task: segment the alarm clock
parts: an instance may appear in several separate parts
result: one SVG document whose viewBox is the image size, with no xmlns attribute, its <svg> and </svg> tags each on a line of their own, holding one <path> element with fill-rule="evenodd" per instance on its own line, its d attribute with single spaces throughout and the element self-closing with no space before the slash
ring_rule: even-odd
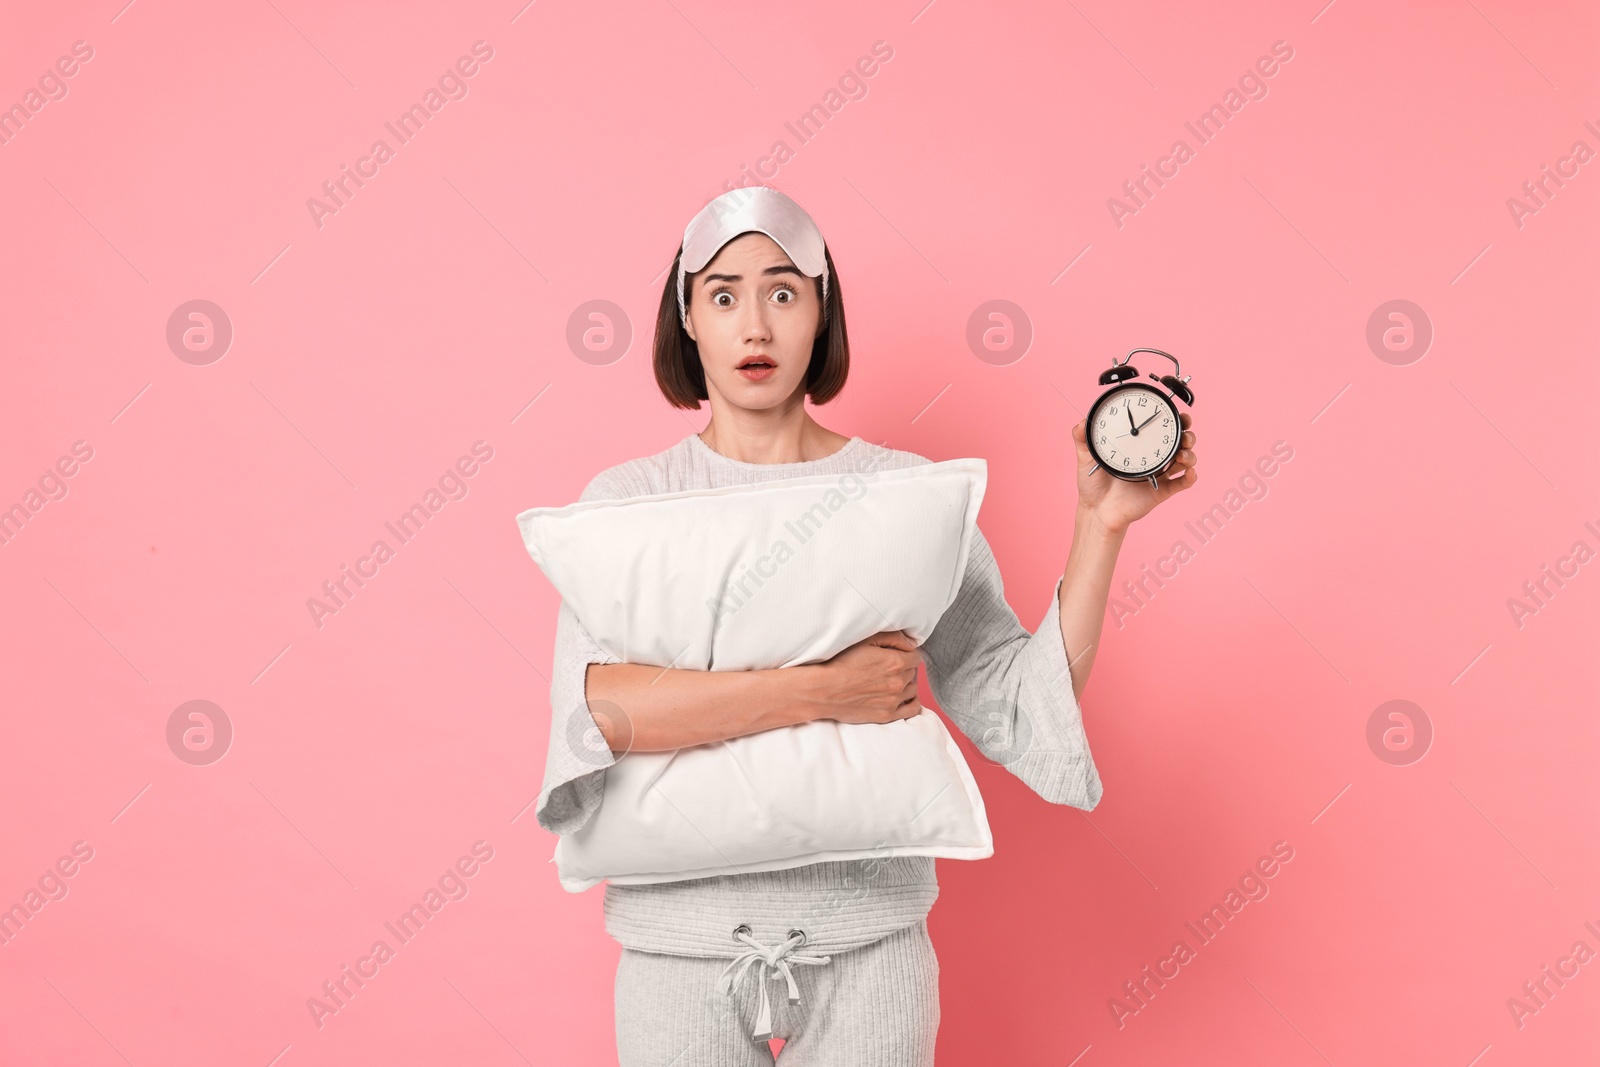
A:
<svg viewBox="0 0 1600 1067">
<path fill-rule="evenodd" d="M 1089 474 L 1101 469 L 1116 478 L 1132 481 L 1149 480 L 1152 486 L 1159 489 L 1158 476 L 1170 466 L 1180 450 L 1182 425 L 1175 398 L 1192 407 L 1195 397 L 1187 385 L 1190 376 L 1177 377 L 1182 368 L 1174 356 L 1152 348 L 1135 348 L 1099 376 L 1099 385 L 1110 387 L 1092 403 L 1086 421 L 1086 441 L 1095 463 Z M 1165 387 L 1166 391 L 1136 380 L 1140 371 L 1130 363 L 1132 356 L 1143 352 L 1162 356 L 1174 362 L 1174 375 L 1147 375 Z"/>
</svg>

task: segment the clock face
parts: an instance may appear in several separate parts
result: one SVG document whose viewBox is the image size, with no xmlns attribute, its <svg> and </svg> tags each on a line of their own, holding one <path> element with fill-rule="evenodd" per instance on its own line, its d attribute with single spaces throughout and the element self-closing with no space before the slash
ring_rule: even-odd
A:
<svg viewBox="0 0 1600 1067">
<path fill-rule="evenodd" d="M 1161 471 L 1177 453 L 1182 427 L 1177 411 L 1166 395 L 1147 385 L 1131 383 L 1117 386 L 1100 397 L 1090 411 L 1086 429 L 1089 446 L 1094 457 L 1109 473 L 1129 478 L 1140 478 Z"/>
</svg>

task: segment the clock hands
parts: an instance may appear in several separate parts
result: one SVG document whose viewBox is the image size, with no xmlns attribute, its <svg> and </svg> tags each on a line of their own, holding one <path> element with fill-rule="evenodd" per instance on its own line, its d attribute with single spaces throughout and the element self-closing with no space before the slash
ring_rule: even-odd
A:
<svg viewBox="0 0 1600 1067">
<path fill-rule="evenodd" d="M 1140 429 L 1147 425 L 1162 413 L 1159 409 L 1144 421 L 1135 425 L 1133 421 L 1133 417 L 1130 405 L 1127 409 L 1130 425 L 1130 430 L 1126 433 L 1119 434 L 1118 437 L 1132 435 L 1137 435 Z"/>
</svg>

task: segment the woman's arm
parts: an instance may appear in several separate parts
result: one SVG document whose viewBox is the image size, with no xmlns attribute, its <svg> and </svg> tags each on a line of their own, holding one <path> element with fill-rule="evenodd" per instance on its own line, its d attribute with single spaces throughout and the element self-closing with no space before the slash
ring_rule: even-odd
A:
<svg viewBox="0 0 1600 1067">
<path fill-rule="evenodd" d="M 1075 517 L 1073 538 L 1058 597 L 1061 633 L 1070 671 L 1074 699 L 1080 699 L 1092 668 L 1107 606 L 1114 567 L 1126 532 L 1109 530 L 1093 511 L 1080 506 Z"/>
<path fill-rule="evenodd" d="M 888 722 L 921 712 L 916 699 L 920 655 L 902 632 L 881 633 L 856 643 L 823 663 L 758 671 L 714 671 L 670 669 L 627 663 L 600 647 L 565 601 L 559 606 L 551 674 L 551 718 L 544 779 L 534 808 L 539 825 L 557 834 L 575 833 L 588 822 L 603 801 L 605 770 L 627 752 L 672 750 L 817 718 L 832 718 L 849 722 Z"/>
<path fill-rule="evenodd" d="M 707 671 L 622 663 L 589 664 L 585 684 L 589 709 L 613 753 L 666 751 L 825 718 L 848 722 L 887 722 L 918 713 L 917 670 L 921 661 L 914 644 L 898 630 L 877 634 L 844 650 L 825 662 L 762 670 Z"/>
<path fill-rule="evenodd" d="M 603 736 L 614 753 L 666 751 L 802 722 L 808 719 L 793 680 L 811 666 L 752 671 L 703 671 L 658 667 L 641 664 L 590 664 L 585 678 L 588 703 Z"/>
<path fill-rule="evenodd" d="M 1166 497 L 1194 483 L 1193 433 L 1186 433 L 1170 479 L 1161 488 L 1113 479 L 1101 471 L 1092 476 L 1082 422 L 1072 429 L 1078 445 L 1078 505 L 1067 563 L 1037 628 L 1030 634 L 1007 601 L 997 561 L 981 531 L 974 533 L 967 572 L 956 598 L 922 648 L 932 691 L 939 706 L 988 760 L 1001 764 L 1047 801 L 1093 811 L 1103 792 L 1088 742 L 1077 697 L 1087 684 L 1093 651 L 1099 640 L 1114 564 L 1128 525 Z"/>
<path fill-rule="evenodd" d="M 1095 465 L 1087 446 L 1085 422 L 1078 423 L 1072 430 L 1077 447 L 1079 498 L 1075 517 L 1073 538 L 1059 593 L 1060 627 L 1071 674 L 1074 699 L 1080 697 L 1090 674 L 1107 607 L 1114 566 L 1129 525 L 1175 493 L 1191 487 L 1196 481 L 1195 436 L 1188 413 L 1181 413 L 1180 453 L 1161 478 L 1160 490 L 1146 483 L 1117 480 L 1105 472 L 1087 473 Z"/>
</svg>

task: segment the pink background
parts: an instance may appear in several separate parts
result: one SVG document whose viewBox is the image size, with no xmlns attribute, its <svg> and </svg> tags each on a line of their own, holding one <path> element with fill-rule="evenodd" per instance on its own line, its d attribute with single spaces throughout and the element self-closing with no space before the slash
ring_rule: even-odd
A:
<svg viewBox="0 0 1600 1067">
<path fill-rule="evenodd" d="M 942 1063 L 1553 1064 L 1600 1052 L 1600 961 L 1588 963 L 1519 1027 L 1506 1003 L 1581 940 L 1600 953 L 1595 720 L 1600 487 L 1592 439 L 1600 162 L 1588 162 L 1521 224 L 1506 202 L 1582 142 L 1600 151 L 1593 5 L 1512 3 L 1076 5 L 579 3 L 110 3 L 13 5 L 0 38 L 0 103 L 18 102 L 80 40 L 94 53 L 0 150 L 6 217 L 0 507 L 55 491 L 0 548 L 5 613 L 0 905 L 19 903 L 80 840 L 94 853 L 0 950 L 0 1062 L 98 1064 L 611 1063 L 615 945 L 602 930 L 601 893 L 564 894 L 530 809 L 544 768 L 555 595 L 518 540 L 515 512 L 570 501 L 598 469 L 668 447 L 706 423 L 663 402 L 649 372 L 649 336 L 666 269 L 689 216 L 783 139 L 794 155 L 766 177 L 816 216 L 837 261 L 855 346 L 849 387 L 816 415 L 827 427 L 940 459 L 985 456 L 991 483 L 981 518 L 1025 626 L 1036 627 L 1066 558 L 1074 498 L 1070 433 L 1112 357 L 1146 344 L 1179 354 L 1197 395 L 1200 482 L 1134 527 L 1118 563 L 1118 587 L 1187 539 L 1193 558 L 1132 613 L 1110 620 L 1083 704 L 1106 795 L 1093 814 L 1048 805 L 962 740 L 988 801 L 998 852 L 984 863 L 943 861 L 931 928 L 942 966 Z M 305 1004 L 480 840 L 494 850 L 451 902 L 320 1029 Z M 1120 1028 L 1108 1003 L 1170 947 L 1279 840 L 1294 849 L 1269 888 Z M 449 503 L 320 629 L 306 605 L 480 440 L 494 451 Z M 168 720 L 191 699 L 221 707 L 234 733 L 223 759 L 193 766 L 168 747 Z M 1393 766 L 1367 743 L 1368 719 L 1388 700 L 1413 701 L 1434 733 L 1423 759 Z M 198 298 L 220 305 L 234 330 L 227 352 L 180 360 L 165 335 L 175 309 Z M 407 145 L 384 130 L 480 39 L 494 52 Z M 1184 129 L 1281 40 L 1294 51 L 1209 144 Z M 1031 324 L 1031 346 L 981 357 L 967 342 L 969 319 L 989 300 L 1012 301 Z M 891 52 L 810 142 L 786 128 L 881 40 Z M 382 137 L 396 153 L 320 228 L 305 203 Z M 1369 346 L 1367 321 L 1389 300 L 1413 301 L 1433 328 L 1427 351 Z M 1182 137 L 1195 155 L 1119 227 L 1106 203 Z M 594 299 L 619 305 L 633 336 L 607 352 L 569 345 L 569 321 Z M 1520 621 L 1507 604 L 1582 541 L 1585 563 Z M 1280 440 L 1293 452 L 1250 498 L 1226 496 Z M 1224 530 L 1202 545 L 1184 524 L 1232 503 Z M 58 483 L 44 475 L 81 440 L 93 454 Z"/>
</svg>

